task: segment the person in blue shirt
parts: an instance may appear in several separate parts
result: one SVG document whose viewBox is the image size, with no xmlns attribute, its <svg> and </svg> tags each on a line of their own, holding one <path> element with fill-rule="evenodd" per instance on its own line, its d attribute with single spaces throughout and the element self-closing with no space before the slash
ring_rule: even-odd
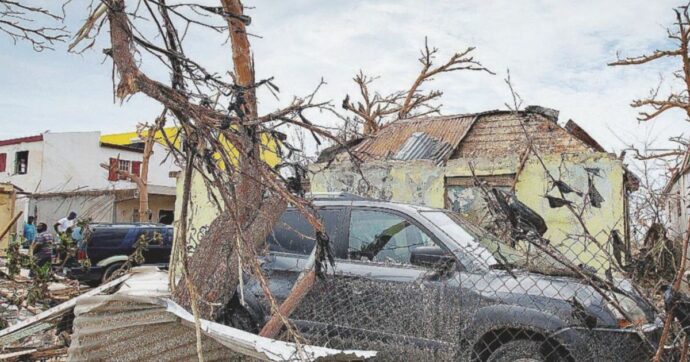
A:
<svg viewBox="0 0 690 362">
<path fill-rule="evenodd" d="M 37 234 L 37 229 L 35 225 L 34 224 L 35 220 L 35 216 L 29 216 L 27 221 L 24 225 L 23 231 L 23 235 L 26 240 L 27 243 L 30 244 L 34 241 L 35 241 Z"/>
</svg>

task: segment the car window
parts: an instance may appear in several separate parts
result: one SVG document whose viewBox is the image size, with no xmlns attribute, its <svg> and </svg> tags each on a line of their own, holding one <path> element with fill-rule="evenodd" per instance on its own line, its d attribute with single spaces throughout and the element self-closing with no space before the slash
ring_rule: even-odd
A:
<svg viewBox="0 0 690 362">
<path fill-rule="evenodd" d="M 427 246 L 434 245 L 432 238 L 425 232 L 408 220 L 398 215 L 382 211 L 372 210 L 352 210 L 349 234 L 348 258 L 352 259 L 381 262 L 410 263 L 411 248 L 418 246 Z"/>
<path fill-rule="evenodd" d="M 121 245 L 127 233 L 127 229 L 99 228 L 94 228 L 93 233 L 90 238 L 88 242 L 89 247 L 115 247 Z"/>
<path fill-rule="evenodd" d="M 267 242 L 271 251 L 283 252 L 304 255 L 309 255 L 314 247 L 315 241 L 315 232 L 313 227 L 299 211 L 294 209 L 288 209 L 283 214 L 274 227 L 273 231 L 267 236 Z M 345 209 L 319 209 L 317 212 L 322 218 L 326 232 L 333 243 L 331 246 L 334 251 L 336 250 L 335 244 L 341 232 L 340 228 L 347 223 L 344 217 Z"/>
</svg>

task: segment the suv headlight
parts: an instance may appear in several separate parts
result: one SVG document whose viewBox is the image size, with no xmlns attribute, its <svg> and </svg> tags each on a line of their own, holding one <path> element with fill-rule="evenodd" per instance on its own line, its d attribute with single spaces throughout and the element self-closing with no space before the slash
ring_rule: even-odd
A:
<svg viewBox="0 0 690 362">
<path fill-rule="evenodd" d="M 621 328 L 626 328 L 632 326 L 641 326 L 647 322 L 647 318 L 643 310 L 639 306 L 637 302 L 631 298 L 622 294 L 616 293 L 609 293 L 608 295 L 611 300 L 617 302 L 620 307 L 625 313 L 625 316 L 621 312 L 612 302 L 607 301 L 605 305 L 607 311 L 611 313 L 617 321 L 618 326 Z"/>
</svg>

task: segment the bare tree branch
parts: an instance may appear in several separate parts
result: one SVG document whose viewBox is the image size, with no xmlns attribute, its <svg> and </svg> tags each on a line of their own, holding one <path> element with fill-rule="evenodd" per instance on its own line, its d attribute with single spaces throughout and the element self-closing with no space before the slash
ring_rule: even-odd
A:
<svg viewBox="0 0 690 362">
<path fill-rule="evenodd" d="M 0 33 L 3 33 L 10 37 L 15 44 L 21 41 L 27 42 L 31 44 L 34 50 L 39 52 L 48 49 L 52 50 L 55 44 L 64 41 L 68 38 L 68 34 L 64 26 L 60 27 L 40 26 L 36 25 L 37 18 L 47 18 L 53 21 L 63 22 L 64 18 L 42 7 L 25 5 L 17 1 L 7 0 L 0 0 Z"/>
<path fill-rule="evenodd" d="M 440 113 L 440 105 L 432 105 L 431 102 L 441 97 L 443 93 L 437 90 L 426 92 L 420 91 L 420 87 L 437 75 L 461 70 L 492 72 L 483 66 L 470 55 L 475 48 L 470 47 L 453 55 L 444 63 L 438 66 L 434 66 L 434 62 L 438 49 L 433 47 L 429 48 L 427 37 L 419 59 L 422 66 L 420 72 L 408 89 L 404 91 L 400 91 L 384 96 L 377 92 L 370 92 L 370 85 L 378 78 L 365 75 L 361 70 L 353 79 L 359 88 L 361 100 L 355 103 L 350 100 L 350 95 L 346 96 L 342 103 L 343 109 L 352 112 L 363 125 L 363 134 L 367 135 L 376 132 L 386 123 L 399 119 Z"/>
</svg>

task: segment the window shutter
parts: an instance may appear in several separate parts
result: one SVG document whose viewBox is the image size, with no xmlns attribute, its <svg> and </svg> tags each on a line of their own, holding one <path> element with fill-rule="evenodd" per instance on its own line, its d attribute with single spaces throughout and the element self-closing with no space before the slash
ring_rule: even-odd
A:
<svg viewBox="0 0 690 362">
<path fill-rule="evenodd" d="M 141 163 L 143 162 L 139 161 L 132 161 L 132 174 L 134 174 L 138 176 L 142 176 L 140 175 Z"/>
<path fill-rule="evenodd" d="M 109 167 L 108 180 L 111 181 L 116 181 L 118 180 L 118 176 L 116 172 L 116 170 L 118 166 L 118 160 L 115 158 L 110 158 L 109 161 Z"/>
<path fill-rule="evenodd" d="M 1 155 L 0 153 L 0 172 L 2 172 L 6 171 L 6 163 L 7 155 L 6 153 L 2 153 Z"/>
</svg>

